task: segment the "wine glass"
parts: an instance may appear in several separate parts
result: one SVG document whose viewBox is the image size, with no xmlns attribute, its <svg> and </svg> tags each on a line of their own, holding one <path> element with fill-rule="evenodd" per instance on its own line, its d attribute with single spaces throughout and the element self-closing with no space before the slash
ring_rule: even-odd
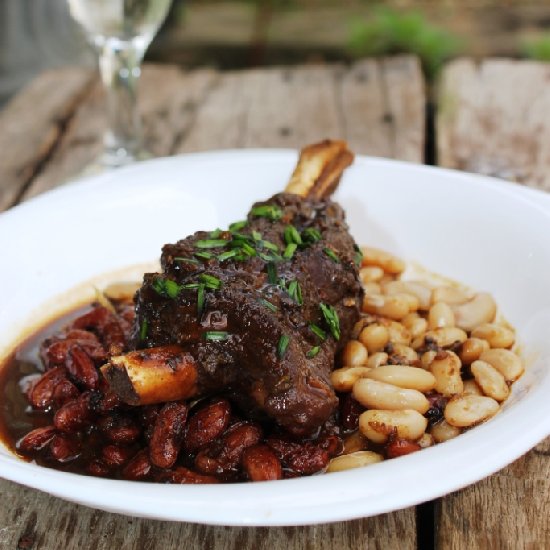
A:
<svg viewBox="0 0 550 550">
<path fill-rule="evenodd" d="M 99 56 L 99 66 L 101 78 L 107 92 L 108 127 L 104 135 L 104 151 L 98 160 L 84 171 L 88 173 L 122 166 L 151 156 L 144 148 L 142 143 L 140 119 L 137 110 L 137 86 L 141 72 L 140 67 L 145 51 L 165 18 L 172 0 L 67 0 L 71 14 L 82 27 Z"/>
</svg>

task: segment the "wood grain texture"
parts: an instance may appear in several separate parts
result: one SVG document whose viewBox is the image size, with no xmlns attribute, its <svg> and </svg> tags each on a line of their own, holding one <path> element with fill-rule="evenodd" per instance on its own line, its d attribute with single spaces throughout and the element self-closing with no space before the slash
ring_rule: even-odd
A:
<svg viewBox="0 0 550 550">
<path fill-rule="evenodd" d="M 438 162 L 443 166 L 501 177 L 550 191 L 550 68 L 550 64 L 500 59 L 490 59 L 477 64 L 473 60 L 462 59 L 449 64 L 443 71 L 438 97 L 437 137 L 438 141 Z"/>
<path fill-rule="evenodd" d="M 415 58 L 400 57 L 394 59 L 361 62 L 351 67 L 337 66 L 301 67 L 222 73 L 206 70 L 186 72 L 174 67 L 145 66 L 141 84 L 140 101 L 146 145 L 157 155 L 222 148 L 249 147 L 297 147 L 327 137 L 347 137 L 356 152 L 385 156 L 421 162 L 423 158 L 424 104 L 423 79 Z M 89 509 L 4 481 L 0 481 L 0 500 L 10 506 L 0 506 L 0 548 L 67 549 L 187 549 L 283 550 L 300 549 L 416 549 L 416 520 L 414 508 L 372 518 L 319 526 L 288 528 L 246 528 L 212 527 L 137 519 Z M 47 160 L 29 184 L 22 198 L 26 199 L 58 185 L 78 172 L 99 153 L 105 124 L 102 89 L 95 81 L 55 138 L 55 146 Z"/>
<path fill-rule="evenodd" d="M 48 159 L 64 131 L 64 127 L 87 92 L 91 76 L 91 72 L 81 69 L 72 68 L 45 72 L 32 82 L 5 107 L 0 113 L 0 211 L 13 205 L 41 167 Z"/>
</svg>

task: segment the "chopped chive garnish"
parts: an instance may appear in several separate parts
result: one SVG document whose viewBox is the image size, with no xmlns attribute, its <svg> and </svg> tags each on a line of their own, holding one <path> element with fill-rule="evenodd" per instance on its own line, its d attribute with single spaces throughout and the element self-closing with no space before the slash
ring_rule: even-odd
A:
<svg viewBox="0 0 550 550">
<path fill-rule="evenodd" d="M 197 260 L 192 258 L 178 257 L 174 257 L 174 260 L 179 262 L 186 263 L 194 264 L 198 264 L 201 263 Z"/>
<path fill-rule="evenodd" d="M 272 311 L 273 312 L 277 312 L 278 310 L 277 306 L 276 306 L 267 300 L 266 300 L 262 298 L 259 301 L 266 307 Z"/>
<path fill-rule="evenodd" d="M 177 297 L 182 287 L 175 282 L 168 279 L 156 278 L 152 284 L 153 289 L 159 294 L 173 299 Z"/>
<path fill-rule="evenodd" d="M 266 267 L 267 271 L 268 279 L 269 284 L 277 284 L 277 269 L 274 263 L 270 262 L 271 263 L 268 263 Z"/>
<path fill-rule="evenodd" d="M 286 291 L 287 290 L 286 285 L 286 283 L 284 279 L 280 277 L 277 283 L 277 284 L 281 289 Z"/>
<path fill-rule="evenodd" d="M 148 332 L 148 320 L 144 318 L 140 326 L 140 328 L 139 337 L 141 341 L 145 340 L 146 337 Z"/>
<path fill-rule="evenodd" d="M 315 346 L 308 351 L 306 355 L 307 358 L 312 358 L 316 356 L 318 354 L 320 350 L 320 346 Z"/>
<path fill-rule="evenodd" d="M 333 261 L 336 263 L 340 263 L 340 259 L 339 258 L 333 250 L 329 248 L 323 248 L 323 252 Z"/>
<path fill-rule="evenodd" d="M 275 252 L 278 252 L 279 250 L 278 246 L 271 242 L 266 240 L 262 240 L 261 242 L 260 240 L 260 245 L 267 249 L 271 250 Z"/>
<path fill-rule="evenodd" d="M 354 245 L 355 252 L 354 261 L 357 266 L 360 266 L 362 262 L 363 256 L 363 254 L 361 250 L 356 243 Z"/>
<path fill-rule="evenodd" d="M 287 350 L 290 340 L 288 336 L 283 334 L 280 338 L 277 347 L 277 354 L 279 358 L 283 358 Z"/>
<path fill-rule="evenodd" d="M 319 306 L 324 317 L 325 321 L 329 328 L 331 333 L 336 340 L 340 340 L 340 329 L 339 318 L 336 310 L 331 306 L 320 302 Z"/>
<path fill-rule="evenodd" d="M 214 256 L 211 252 L 204 251 L 200 251 L 198 252 L 194 252 L 194 255 L 199 258 L 203 259 L 208 260 L 212 259 Z"/>
<path fill-rule="evenodd" d="M 235 232 L 234 234 L 233 232 L 232 240 L 230 244 L 234 246 L 239 246 L 243 243 L 245 243 L 254 244 L 254 240 L 252 236 L 251 235 L 239 233 Z"/>
<path fill-rule="evenodd" d="M 206 288 L 210 289 L 215 290 L 219 289 L 222 285 L 222 281 L 216 277 L 208 274 L 203 274 L 199 275 L 199 280 L 203 283 Z"/>
<path fill-rule="evenodd" d="M 302 232 L 301 236 L 304 243 L 312 244 L 320 240 L 321 240 L 322 236 L 319 230 L 315 228 L 311 227 L 307 228 L 303 231 Z"/>
<path fill-rule="evenodd" d="M 207 249 L 223 247 L 228 244 L 226 240 L 222 239 L 207 239 L 203 240 L 199 240 L 195 242 L 195 247 L 201 249 Z"/>
<path fill-rule="evenodd" d="M 297 229 L 291 225 L 286 226 L 283 234 L 286 245 L 293 243 L 298 244 L 296 245 L 302 244 L 302 239 Z"/>
<path fill-rule="evenodd" d="M 223 254 L 218 255 L 217 258 L 220 261 L 224 261 L 234 257 L 238 254 L 238 250 L 234 249 L 221 253 Z"/>
<path fill-rule="evenodd" d="M 229 335 L 228 332 L 224 331 L 208 331 L 203 334 L 206 341 L 223 341 L 227 339 Z"/>
<path fill-rule="evenodd" d="M 271 254 L 267 254 L 261 251 L 257 251 L 258 256 L 263 260 L 266 262 L 271 262 L 275 260 L 276 258 Z"/>
<path fill-rule="evenodd" d="M 222 232 L 223 231 L 219 228 L 217 228 L 209 234 L 210 239 L 218 239 L 220 236 Z"/>
<path fill-rule="evenodd" d="M 251 233 L 254 240 L 259 242 L 260 240 L 261 242 L 262 237 L 261 233 L 255 230 L 254 229 Z"/>
<path fill-rule="evenodd" d="M 284 253 L 283 251 L 283 258 L 289 260 L 291 259 L 294 254 L 296 250 L 298 245 L 295 243 L 291 243 L 286 246 Z"/>
<path fill-rule="evenodd" d="M 239 231 L 245 227 L 246 227 L 248 223 L 247 220 L 241 220 L 243 221 L 238 221 L 230 224 L 229 227 L 229 231 L 233 233 Z"/>
<path fill-rule="evenodd" d="M 251 257 L 256 255 L 256 251 L 252 246 L 245 242 L 243 242 L 240 246 L 241 251 L 245 254 Z"/>
<path fill-rule="evenodd" d="M 293 300 L 299 305 L 303 305 L 303 301 L 301 288 L 297 280 L 293 280 L 288 286 L 288 293 Z"/>
<path fill-rule="evenodd" d="M 196 289 L 199 287 L 199 283 L 193 282 L 195 283 L 187 283 L 183 285 L 182 286 L 183 289 Z"/>
<path fill-rule="evenodd" d="M 263 217 L 273 221 L 279 220 L 282 216 L 283 212 L 278 206 L 272 205 L 263 205 L 252 208 L 250 214 L 257 217 Z"/>
<path fill-rule="evenodd" d="M 325 340 L 327 336 L 325 331 L 317 325 L 312 323 L 309 326 L 311 331 L 322 341 L 324 341 Z"/>
</svg>

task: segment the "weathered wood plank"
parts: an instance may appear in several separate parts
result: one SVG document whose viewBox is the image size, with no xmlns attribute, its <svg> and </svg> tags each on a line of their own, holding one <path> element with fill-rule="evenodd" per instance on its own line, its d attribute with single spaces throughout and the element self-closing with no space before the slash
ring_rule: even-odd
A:
<svg viewBox="0 0 550 550">
<path fill-rule="evenodd" d="M 548 117 L 550 110 L 550 64 L 509 60 L 486 60 L 477 65 L 473 60 L 462 59 L 452 63 L 444 69 L 439 92 L 439 113 L 437 119 L 438 153 L 439 164 L 443 166 L 502 177 L 550 191 L 550 121 Z"/>
<path fill-rule="evenodd" d="M 40 167 L 41 163 L 45 162 L 56 145 L 65 125 L 88 90 L 92 75 L 90 71 L 84 69 L 72 68 L 71 69 L 55 70 L 44 73 L 32 82 L 5 107 L 0 113 L 0 211 L 13 205 Z"/>
<path fill-rule="evenodd" d="M 550 67 L 542 64 L 504 60 L 489 60 L 477 65 L 472 60 L 459 60 L 444 68 L 439 94 L 439 112 L 437 120 L 437 139 L 439 163 L 444 166 L 508 178 L 541 189 L 550 189 Z M 440 500 L 436 506 L 437 543 L 439 548 L 452 550 L 464 548 L 490 550 L 550 548 L 550 438 L 535 449 L 502 471 L 474 485 Z"/>
<path fill-rule="evenodd" d="M 437 548 L 444 550 L 461 550 L 465 548 L 472 550 L 536 550 L 550 547 L 550 437 L 529 453 L 508 467 L 488 478 L 463 490 L 441 499 L 436 505 Z"/>
<path fill-rule="evenodd" d="M 92 549 L 97 550 L 133 550 L 156 549 L 169 550 L 179 548 L 190 550 L 284 550 L 299 549 L 332 550 L 337 548 L 344 550 L 384 550 L 396 548 L 403 550 L 416 550 L 414 508 L 363 520 L 305 527 L 269 528 L 252 528 L 218 527 L 181 523 L 174 523 L 143 519 L 108 513 L 65 502 L 61 500 L 7 481 L 0 480 L 0 499 L 4 504 L 0 509 L 0 548 L 7 549 L 23 548 L 36 550 L 62 548 L 66 550 Z"/>
</svg>

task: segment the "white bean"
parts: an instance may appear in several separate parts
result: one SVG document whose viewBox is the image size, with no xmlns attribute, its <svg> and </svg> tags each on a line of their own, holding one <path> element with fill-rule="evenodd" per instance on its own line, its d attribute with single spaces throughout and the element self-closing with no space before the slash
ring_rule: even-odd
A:
<svg viewBox="0 0 550 550">
<path fill-rule="evenodd" d="M 346 343 L 342 355 L 342 361 L 344 365 L 349 366 L 356 366 L 365 365 L 367 361 L 368 357 L 368 353 L 367 348 L 359 341 L 355 340 L 351 340 Z"/>
<path fill-rule="evenodd" d="M 490 347 L 488 342 L 485 340 L 477 338 L 468 338 L 463 344 L 460 353 L 460 358 L 463 363 L 468 365 L 479 359 L 484 351 L 489 350 Z"/>
<path fill-rule="evenodd" d="M 365 267 L 360 270 L 359 275 L 361 280 L 363 284 L 372 283 L 376 283 L 382 279 L 384 275 L 384 271 L 381 267 L 377 266 L 371 266 L 369 267 Z"/>
<path fill-rule="evenodd" d="M 366 294 L 363 301 L 363 311 L 369 313 L 397 320 L 401 319 L 413 310 L 410 295 L 402 294 L 390 295 L 392 296 L 374 295 Z"/>
<path fill-rule="evenodd" d="M 359 341 L 364 345 L 365 345 L 369 353 L 375 353 L 384 348 L 389 341 L 389 332 L 386 327 L 378 324 L 373 324 L 363 328 L 359 336 Z"/>
<path fill-rule="evenodd" d="M 388 354 L 384 352 L 376 352 L 370 356 L 367 362 L 367 366 L 370 368 L 377 368 L 382 365 L 386 364 L 389 358 Z"/>
<path fill-rule="evenodd" d="M 412 409 L 424 414 L 430 407 L 428 400 L 421 392 L 413 389 L 405 389 L 386 383 L 371 379 L 362 378 L 357 380 L 353 386 L 353 397 L 360 403 L 366 407 L 371 409 L 392 410 L 403 410 Z"/>
<path fill-rule="evenodd" d="M 433 289 L 431 299 L 431 303 L 434 304 L 438 302 L 444 302 L 450 305 L 461 304 L 467 302 L 470 298 L 468 294 L 464 291 L 455 287 L 447 286 L 441 286 Z"/>
<path fill-rule="evenodd" d="M 328 465 L 327 472 L 338 472 L 365 466 L 383 461 L 383 456 L 372 451 L 356 451 L 356 452 L 336 457 L 331 460 Z"/>
<path fill-rule="evenodd" d="M 363 247 L 361 248 L 363 256 L 362 261 L 362 266 L 380 266 L 386 273 L 397 274 L 403 272 L 406 266 L 402 260 L 387 252 L 373 247 Z"/>
<path fill-rule="evenodd" d="M 388 282 L 382 285 L 383 292 L 388 295 L 403 294 L 414 295 L 418 302 L 418 306 L 417 309 L 428 310 L 430 305 L 431 295 L 432 290 L 420 282 L 414 281 L 406 281 L 399 280 Z"/>
<path fill-rule="evenodd" d="M 475 380 L 486 396 L 491 397 L 497 401 L 502 402 L 509 396 L 510 391 L 503 375 L 498 370 L 488 363 L 478 360 L 471 364 L 471 371 Z"/>
<path fill-rule="evenodd" d="M 368 283 L 363 283 L 363 287 L 365 294 L 370 295 L 380 295 L 381 293 L 381 288 L 379 284 L 372 282 Z"/>
<path fill-rule="evenodd" d="M 433 446 L 435 442 L 433 437 L 430 433 L 425 433 L 418 439 L 417 444 L 422 448 L 427 448 Z"/>
<path fill-rule="evenodd" d="M 514 344 L 515 338 L 514 332 L 509 328 L 493 323 L 487 323 L 477 327 L 472 331 L 471 335 L 476 338 L 480 338 L 486 340 L 489 344 L 491 348 L 509 348 Z"/>
<path fill-rule="evenodd" d="M 435 377 L 430 373 L 420 368 L 408 366 L 396 365 L 384 365 L 373 370 L 366 374 L 367 378 L 407 389 L 413 389 L 422 392 L 426 392 L 432 390 L 435 386 Z"/>
<path fill-rule="evenodd" d="M 368 439 L 376 443 L 383 443 L 387 440 L 389 435 L 395 433 L 397 437 L 412 440 L 417 440 L 422 436 L 426 429 L 428 421 L 424 416 L 415 410 L 367 410 L 359 416 L 359 427 L 363 435 Z"/>
<path fill-rule="evenodd" d="M 439 352 L 431 350 L 426 352 L 421 356 L 420 361 L 423 369 L 427 370 L 429 369 L 431 364 Z"/>
<path fill-rule="evenodd" d="M 455 394 L 461 394 L 463 391 L 463 382 L 461 376 L 461 364 L 460 360 L 456 354 L 452 352 L 445 352 L 435 357 L 430 366 L 430 370 L 436 381 L 435 386 L 435 390 L 445 396 L 451 396 Z"/>
<path fill-rule="evenodd" d="M 481 354 L 480 359 L 490 364 L 500 372 L 507 381 L 515 381 L 524 373 L 524 367 L 520 358 L 518 355 L 511 351 L 506 349 L 491 349 L 485 351 Z"/>
<path fill-rule="evenodd" d="M 449 440 L 461 434 L 460 428 L 451 425 L 444 420 L 442 420 L 431 427 L 430 432 L 432 436 L 436 443 L 441 443 Z"/>
<path fill-rule="evenodd" d="M 492 322 L 495 319 L 497 307 L 495 301 L 491 295 L 487 293 L 478 293 L 469 302 L 455 306 L 454 310 L 456 325 L 466 331 L 470 331 L 479 325 Z"/>
<path fill-rule="evenodd" d="M 402 358 L 408 362 L 413 362 L 418 360 L 418 355 L 416 351 L 410 347 L 399 344 L 395 344 L 393 347 L 392 356 Z"/>
<path fill-rule="evenodd" d="M 343 454 L 349 454 L 358 451 L 362 450 L 366 450 L 368 446 L 368 442 L 364 436 L 362 435 L 360 431 L 356 431 L 344 438 L 343 447 Z"/>
<path fill-rule="evenodd" d="M 489 397 L 473 395 L 467 395 L 456 397 L 450 400 L 447 405 L 444 412 L 445 420 L 450 424 L 457 427 L 470 427 L 480 423 L 495 415 L 499 411 L 499 406 L 498 402 Z"/>
<path fill-rule="evenodd" d="M 361 366 L 354 367 L 345 367 L 332 371 L 330 377 L 333 387 L 338 391 L 343 392 L 347 392 L 351 391 L 356 381 L 365 376 L 370 370 L 369 368 Z"/>
<path fill-rule="evenodd" d="M 431 330 L 447 327 L 454 327 L 455 323 L 454 313 L 450 306 L 444 302 L 438 302 L 430 307 L 428 315 L 428 328 Z"/>
<path fill-rule="evenodd" d="M 410 313 L 404 317 L 401 322 L 409 331 L 412 338 L 416 338 L 423 335 L 427 330 L 428 325 L 426 319 L 419 317 L 417 313 Z"/>
<path fill-rule="evenodd" d="M 457 342 L 463 343 L 468 337 L 465 331 L 456 327 L 442 327 L 444 328 L 439 328 L 426 332 L 426 337 L 432 338 L 440 347 L 446 347 L 451 345 Z"/>
<path fill-rule="evenodd" d="M 478 385 L 475 380 L 471 379 L 470 379 L 463 381 L 463 391 L 462 395 L 478 395 L 482 397 L 483 393 Z"/>
<path fill-rule="evenodd" d="M 394 321 L 390 321 L 386 326 L 389 334 L 389 341 L 393 344 L 400 344 L 408 346 L 411 341 L 411 335 L 409 330 L 404 326 L 400 323 Z"/>
</svg>

